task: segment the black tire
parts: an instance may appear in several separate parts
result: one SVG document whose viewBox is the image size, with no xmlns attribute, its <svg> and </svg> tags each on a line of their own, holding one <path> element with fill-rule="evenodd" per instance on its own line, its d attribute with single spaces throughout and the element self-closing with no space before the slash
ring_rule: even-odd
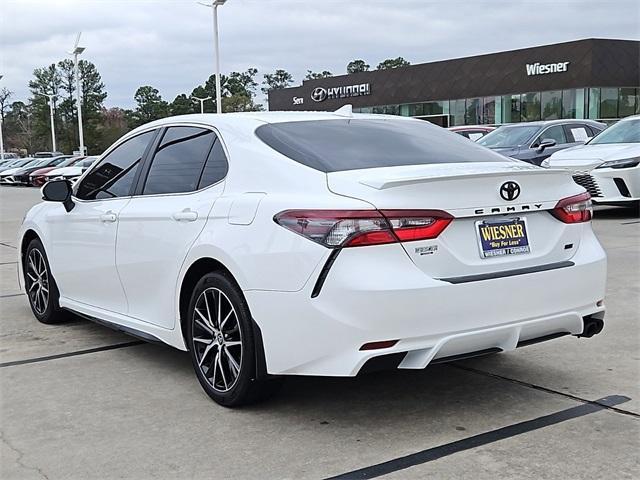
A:
<svg viewBox="0 0 640 480">
<path fill-rule="evenodd" d="M 187 313 L 186 340 L 195 373 L 204 391 L 217 403 L 226 407 L 235 407 L 249 404 L 264 400 L 274 394 L 281 384 L 281 379 L 276 377 L 258 380 L 256 374 L 257 342 L 252 325 L 252 318 L 245 300 L 240 289 L 230 277 L 220 272 L 212 272 L 204 275 L 197 283 L 192 293 Z M 202 317 L 203 312 L 207 318 L 207 308 L 209 312 L 208 319 Z"/>
<path fill-rule="evenodd" d="M 38 321 L 45 324 L 55 324 L 60 323 L 68 319 L 68 313 L 61 309 L 58 302 L 59 298 L 59 291 L 52 275 L 51 270 L 45 250 L 40 240 L 36 238 L 29 243 L 25 251 L 23 262 L 24 283 L 32 312 Z"/>
</svg>

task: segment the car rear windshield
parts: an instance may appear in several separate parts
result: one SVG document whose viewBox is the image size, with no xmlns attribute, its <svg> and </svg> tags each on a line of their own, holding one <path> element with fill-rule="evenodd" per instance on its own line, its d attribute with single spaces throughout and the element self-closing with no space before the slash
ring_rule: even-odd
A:
<svg viewBox="0 0 640 480">
<path fill-rule="evenodd" d="M 256 128 L 256 135 L 266 144 L 280 153 L 302 164 L 324 172 L 331 172 L 370 168 L 441 163 L 490 162 L 504 162 L 509 160 L 478 145 L 461 136 L 427 122 L 389 119 L 338 119 L 334 120 L 301 121 L 269 124 Z"/>
</svg>

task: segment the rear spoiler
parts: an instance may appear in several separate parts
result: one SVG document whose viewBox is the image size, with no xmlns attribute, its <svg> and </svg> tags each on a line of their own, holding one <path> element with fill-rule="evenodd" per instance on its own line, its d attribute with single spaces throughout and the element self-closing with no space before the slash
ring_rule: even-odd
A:
<svg viewBox="0 0 640 480">
<path fill-rule="evenodd" d="M 522 174 L 531 175 L 558 175 L 559 171 L 552 169 L 528 169 L 521 171 L 504 172 L 506 171 L 457 173 L 453 172 L 449 174 L 444 173 L 431 175 L 395 176 L 384 177 L 380 175 L 368 177 L 364 176 L 358 181 L 363 185 L 379 190 L 397 187 L 443 180 L 468 178 L 489 177 L 517 176 Z M 566 175 L 571 175 L 568 171 Z"/>
</svg>

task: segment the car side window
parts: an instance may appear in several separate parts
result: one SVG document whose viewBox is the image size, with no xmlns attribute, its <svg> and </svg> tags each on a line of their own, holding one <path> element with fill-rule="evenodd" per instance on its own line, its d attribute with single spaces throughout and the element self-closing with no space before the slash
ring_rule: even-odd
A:
<svg viewBox="0 0 640 480">
<path fill-rule="evenodd" d="M 191 192 L 197 189 L 209 153 L 216 136 L 214 132 L 206 128 L 186 127 L 169 127 L 166 131 L 154 156 L 143 189 L 143 195 Z"/>
<path fill-rule="evenodd" d="M 220 181 L 226 176 L 228 169 L 228 162 L 221 142 L 219 138 L 217 138 L 208 156 L 198 187 L 199 189 L 204 188 Z"/>
<path fill-rule="evenodd" d="M 564 129 L 562 125 L 555 125 L 548 128 L 541 133 L 537 138 L 532 147 L 538 147 L 542 140 L 552 139 L 556 141 L 556 145 L 568 143 L 565 134 Z"/>
<path fill-rule="evenodd" d="M 155 135 L 157 131 L 149 131 L 131 138 L 118 146 L 105 157 L 100 162 L 82 181 L 78 186 L 75 196 L 80 199 L 87 200 L 101 199 L 127 196 L 131 194 L 131 190 L 137 171 L 140 167 L 143 156 L 148 145 Z"/>
<path fill-rule="evenodd" d="M 569 143 L 581 142 L 585 142 L 593 135 L 590 129 L 583 125 L 577 124 L 567 125 L 566 132 Z"/>
</svg>

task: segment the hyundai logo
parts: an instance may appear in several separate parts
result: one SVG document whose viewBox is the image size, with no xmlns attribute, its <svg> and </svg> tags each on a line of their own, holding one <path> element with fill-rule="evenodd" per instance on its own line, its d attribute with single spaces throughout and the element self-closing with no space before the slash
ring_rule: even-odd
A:
<svg viewBox="0 0 640 480">
<path fill-rule="evenodd" d="M 327 91 L 325 88 L 321 87 L 315 87 L 311 94 L 311 98 L 316 102 L 320 102 L 324 101 L 327 97 Z"/>
<path fill-rule="evenodd" d="M 501 197 L 505 200 L 510 201 L 517 199 L 520 193 L 520 186 L 516 182 L 512 181 L 508 181 L 501 185 L 499 192 Z"/>
</svg>

